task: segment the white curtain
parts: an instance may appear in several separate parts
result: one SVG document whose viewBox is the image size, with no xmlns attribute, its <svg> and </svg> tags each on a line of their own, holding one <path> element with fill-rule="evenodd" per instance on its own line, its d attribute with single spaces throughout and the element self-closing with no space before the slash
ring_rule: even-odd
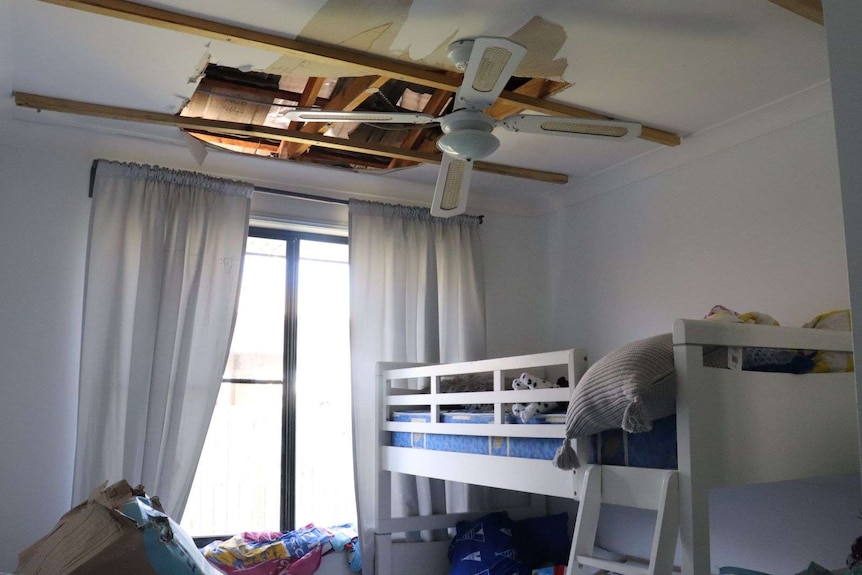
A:
<svg viewBox="0 0 862 575">
<path fill-rule="evenodd" d="M 82 501 L 101 482 L 123 479 L 144 485 L 150 494 L 159 496 L 168 513 L 179 521 L 186 502 L 223 375 L 233 328 L 253 186 L 249 184 L 220 180 L 193 173 L 99 160 L 95 169 L 85 293 L 73 504 Z"/>
<path fill-rule="evenodd" d="M 379 361 L 448 362 L 483 359 L 486 352 L 485 323 L 485 295 L 478 218 L 464 216 L 447 219 L 433 218 L 427 209 L 351 201 L 349 213 L 351 325 L 351 355 L 356 483 L 363 572 L 374 573 L 373 535 L 376 504 L 375 465 L 377 431 L 372 424 L 375 405 L 375 364 Z M 466 487 L 434 481 L 403 478 L 393 487 L 393 499 L 403 515 L 430 512 L 461 511 L 474 506 Z"/>
</svg>

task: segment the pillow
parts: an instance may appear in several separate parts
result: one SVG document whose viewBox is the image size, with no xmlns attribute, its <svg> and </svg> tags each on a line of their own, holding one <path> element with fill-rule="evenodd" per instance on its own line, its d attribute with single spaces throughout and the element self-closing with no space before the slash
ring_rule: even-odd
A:
<svg viewBox="0 0 862 575">
<path fill-rule="evenodd" d="M 513 533 L 516 550 L 521 561 L 531 570 L 544 564 L 565 565 L 568 561 L 571 543 L 568 534 L 568 513 L 563 512 L 558 514 L 534 518 L 530 518 L 514 522 L 513 527 Z"/>
<path fill-rule="evenodd" d="M 672 334 L 668 333 L 645 338 L 622 346 L 602 358 L 590 367 L 578 383 L 567 411 L 567 438 L 586 437 L 608 429 L 621 428 L 633 434 L 652 430 L 652 421 L 675 413 L 675 378 Z"/>
<path fill-rule="evenodd" d="M 488 514 L 473 522 L 459 522 L 456 526 L 456 532 L 449 545 L 450 575 L 476 575 L 480 573 L 491 575 L 526 575 L 530 572 L 518 561 L 513 539 L 513 523 L 505 511 Z"/>
</svg>

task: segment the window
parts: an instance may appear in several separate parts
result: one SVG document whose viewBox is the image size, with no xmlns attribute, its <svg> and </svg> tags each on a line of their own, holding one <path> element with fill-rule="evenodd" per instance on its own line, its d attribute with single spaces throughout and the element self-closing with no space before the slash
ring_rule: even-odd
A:
<svg viewBox="0 0 862 575">
<path fill-rule="evenodd" d="M 247 531 L 286 531 L 312 522 L 323 527 L 355 521 L 349 364 L 348 250 L 345 238 L 252 228 L 249 232 L 237 318 L 227 366 L 182 523 L 195 536 L 227 535 Z"/>
</svg>

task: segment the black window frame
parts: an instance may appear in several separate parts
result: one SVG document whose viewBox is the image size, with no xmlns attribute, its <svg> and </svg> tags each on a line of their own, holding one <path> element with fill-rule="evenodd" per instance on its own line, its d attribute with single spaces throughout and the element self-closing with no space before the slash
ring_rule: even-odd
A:
<svg viewBox="0 0 862 575">
<path fill-rule="evenodd" d="M 282 384 L 281 488 L 280 530 L 283 532 L 295 530 L 296 448 L 296 386 L 299 263 L 300 242 L 304 240 L 348 245 L 348 238 L 344 236 L 254 226 L 250 226 L 247 236 L 286 241 L 284 336 L 283 364 L 282 380 L 264 380 L 240 378 L 222 378 L 221 383 L 244 384 Z M 225 536 L 194 537 L 196 544 L 200 547 L 214 540 L 224 539 Z"/>
</svg>

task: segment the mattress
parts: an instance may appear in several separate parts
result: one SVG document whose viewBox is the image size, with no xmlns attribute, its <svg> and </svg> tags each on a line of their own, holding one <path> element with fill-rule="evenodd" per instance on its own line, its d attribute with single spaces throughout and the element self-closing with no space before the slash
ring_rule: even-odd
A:
<svg viewBox="0 0 862 575">
<path fill-rule="evenodd" d="M 590 462 L 611 465 L 666 469 L 677 469 L 676 434 L 676 415 L 653 421 L 653 428 L 650 432 L 631 434 L 620 429 L 604 431 L 591 437 L 591 448 Z M 551 460 L 561 444 L 561 439 L 454 435 L 402 432 L 392 432 L 392 446 L 399 447 L 477 454 Z M 440 413 L 440 421 L 444 423 L 480 424 L 493 422 L 493 414 L 488 412 L 448 411 Z M 399 411 L 392 414 L 392 420 L 402 422 L 430 422 L 430 413 L 426 411 Z M 538 415 L 527 424 L 565 423 L 566 413 Z M 521 424 L 520 419 L 509 416 L 506 423 Z"/>
<path fill-rule="evenodd" d="M 590 462 L 599 464 L 663 469 L 677 469 L 676 415 L 654 420 L 652 431 L 640 433 L 629 433 L 621 429 L 607 430 L 590 437 L 591 451 Z"/>
<path fill-rule="evenodd" d="M 399 447 L 487 455 L 551 460 L 560 444 L 560 439 L 482 436 L 400 432 L 392 432 L 392 446 Z M 447 411 L 441 412 L 439 420 L 443 423 L 479 424 L 493 422 L 493 412 Z M 399 411 L 392 414 L 392 421 L 405 422 L 430 422 L 430 413 L 426 411 Z M 534 418 L 527 424 L 558 423 L 565 423 L 565 413 L 559 414 L 545 414 Z M 519 419 L 509 416 L 507 423 L 520 423 Z"/>
</svg>

